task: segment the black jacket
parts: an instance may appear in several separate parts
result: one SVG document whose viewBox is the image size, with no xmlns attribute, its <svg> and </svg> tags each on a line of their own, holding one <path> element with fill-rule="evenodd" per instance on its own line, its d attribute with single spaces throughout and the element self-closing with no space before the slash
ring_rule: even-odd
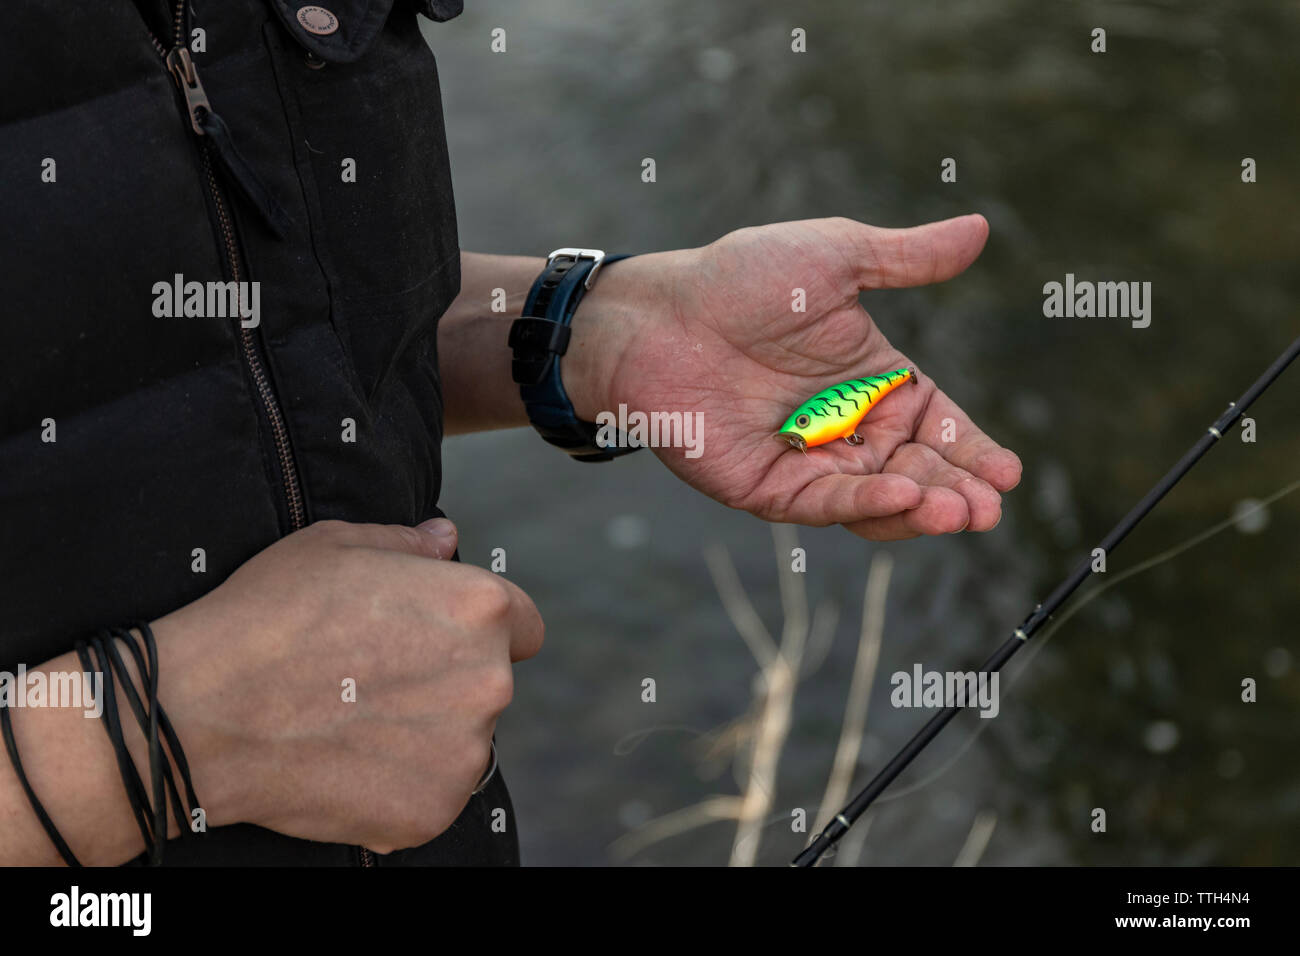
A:
<svg viewBox="0 0 1300 956">
<path fill-rule="evenodd" d="M 191 0 L 179 27 L 187 45 L 201 28 L 205 50 L 191 55 L 222 134 L 197 135 L 164 58 L 175 43 L 174 0 L 113 0 L 73 5 L 11 0 L 0 33 L 0 268 L 4 339 L 0 359 L 0 670 L 48 660 L 100 626 L 157 618 L 205 594 L 252 555 L 303 524 L 326 518 L 411 525 L 438 514 L 442 404 L 435 353 L 435 323 L 459 290 L 459 253 L 436 67 L 417 26 L 417 12 L 442 21 L 460 12 L 460 0 L 324 0 L 339 25 L 331 35 L 314 35 L 298 22 L 298 0 Z M 231 826 L 170 844 L 169 863 L 358 865 L 359 848 L 295 840 L 251 826 Z M 491 830 L 492 810 L 511 806 L 499 775 L 444 836 L 424 847 L 380 858 L 380 863 L 508 863 L 518 861 L 513 818 L 502 835 Z M 186 281 L 259 281 L 260 325 L 244 330 L 238 318 L 159 317 L 156 284 Z M 205 551 L 206 573 L 191 571 L 195 548 Z M 355 421 L 356 442 L 343 442 L 344 419 Z"/>
</svg>

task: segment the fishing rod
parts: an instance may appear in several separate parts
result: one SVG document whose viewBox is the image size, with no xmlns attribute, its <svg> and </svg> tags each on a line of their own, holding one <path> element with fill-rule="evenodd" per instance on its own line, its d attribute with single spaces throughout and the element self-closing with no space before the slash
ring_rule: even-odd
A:
<svg viewBox="0 0 1300 956">
<path fill-rule="evenodd" d="M 1230 403 L 1227 409 L 1169 471 L 1102 540 L 1098 547 L 1106 557 L 1240 418 L 1251 404 L 1273 383 L 1300 353 L 1300 338 L 1297 338 L 1247 390 L 1236 402 Z M 812 867 L 838 841 L 881 794 L 963 708 L 950 703 L 933 716 L 922 728 L 792 862 L 791 866 Z M 1065 602 L 1092 572 L 1095 548 L 1050 595 L 1047 600 L 1037 605 L 1007 640 L 979 669 L 985 675 L 997 673 L 1007 662 Z"/>
</svg>

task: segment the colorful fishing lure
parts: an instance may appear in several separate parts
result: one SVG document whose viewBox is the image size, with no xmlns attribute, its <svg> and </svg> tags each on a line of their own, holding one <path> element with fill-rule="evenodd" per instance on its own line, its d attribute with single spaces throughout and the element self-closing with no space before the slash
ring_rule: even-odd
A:
<svg viewBox="0 0 1300 956">
<path fill-rule="evenodd" d="M 905 368 L 878 375 L 845 381 L 819 392 L 797 408 L 774 437 L 802 451 L 842 438 L 852 445 L 860 445 L 866 440 L 856 434 L 856 428 L 869 411 L 887 394 L 910 380 L 914 385 L 918 381 L 915 369 Z"/>
</svg>

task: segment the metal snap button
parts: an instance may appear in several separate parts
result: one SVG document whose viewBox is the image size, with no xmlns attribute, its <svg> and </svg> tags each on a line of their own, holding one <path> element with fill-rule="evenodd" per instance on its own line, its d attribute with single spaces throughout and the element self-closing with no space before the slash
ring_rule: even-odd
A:
<svg viewBox="0 0 1300 956">
<path fill-rule="evenodd" d="M 335 33 L 338 29 L 339 23 L 337 17 L 329 10 L 321 6 L 309 5 L 299 9 L 296 16 L 300 24 L 309 32 L 318 35 L 329 35 Z"/>
</svg>

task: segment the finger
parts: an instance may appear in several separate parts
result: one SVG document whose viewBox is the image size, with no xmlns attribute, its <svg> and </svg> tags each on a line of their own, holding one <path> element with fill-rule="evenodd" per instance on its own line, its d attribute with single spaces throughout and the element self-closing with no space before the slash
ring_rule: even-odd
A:
<svg viewBox="0 0 1300 956">
<path fill-rule="evenodd" d="M 321 533 L 335 534 L 346 545 L 401 552 L 427 558 L 446 559 L 456 550 L 456 527 L 446 518 L 429 520 L 414 528 L 399 525 L 357 524 L 338 522 L 325 522 L 311 526 Z M 524 660 L 537 654 L 543 643 L 544 626 L 535 604 L 521 588 L 502 577 L 475 567 L 453 564 L 447 568 L 447 574 L 482 575 L 504 589 L 505 605 L 503 609 L 506 632 L 510 639 L 511 661 Z"/>
<path fill-rule="evenodd" d="M 497 645 L 498 650 L 508 650 L 511 663 L 533 657 L 541 650 L 544 636 L 544 624 L 536 605 L 522 588 L 500 575 L 476 566 L 454 563 L 435 569 L 442 584 L 438 593 L 445 593 L 445 611 L 469 627 L 482 629 L 483 634 L 507 639 L 508 648 Z"/>
<path fill-rule="evenodd" d="M 510 642 L 510 662 L 516 663 L 535 656 L 542 647 L 542 640 L 547 631 L 536 604 L 518 585 L 480 567 L 469 567 L 459 564 L 455 568 L 473 576 L 473 584 L 467 593 L 469 604 L 487 612 L 490 618 Z"/>
<path fill-rule="evenodd" d="M 434 559 L 449 559 L 456 550 L 458 535 L 455 525 L 446 518 L 430 519 L 417 527 L 335 521 L 320 521 L 298 533 L 326 536 L 341 545 L 393 551 Z"/>
<path fill-rule="evenodd" d="M 511 597 L 511 605 L 507 624 L 510 637 L 510 661 L 514 663 L 531 658 L 540 651 L 544 640 L 544 623 L 534 602 L 520 587 L 498 576 L 498 580 L 506 585 Z"/>
<path fill-rule="evenodd" d="M 963 272 L 980 254 L 988 235 L 988 223 L 981 215 L 974 214 L 913 227 L 898 229 L 881 228 L 850 220 L 827 220 L 853 260 L 858 289 L 886 289 L 918 286 L 945 281 Z"/>
<path fill-rule="evenodd" d="M 850 475 L 833 474 L 816 478 L 801 491 L 784 511 L 784 520 L 812 526 L 825 526 L 890 515 L 913 508 L 921 503 L 922 490 L 913 479 L 899 474 Z"/>
<path fill-rule="evenodd" d="M 995 489 L 1002 492 L 1009 491 L 1018 485 L 1022 474 L 1022 465 L 1017 455 L 989 438 L 952 399 L 936 388 L 922 416 L 914 438 L 932 448 L 954 465 L 985 481 Z"/>
<path fill-rule="evenodd" d="M 885 473 L 904 474 L 921 485 L 949 488 L 962 496 L 967 503 L 969 523 L 966 530 L 987 531 L 996 526 L 1001 516 L 1001 496 L 989 483 L 948 462 L 934 449 L 922 444 L 911 442 L 899 447 L 884 466 Z"/>
<path fill-rule="evenodd" d="M 964 498 L 953 490 L 941 487 L 928 487 L 923 489 L 922 501 L 917 507 L 899 514 L 847 523 L 845 527 L 853 533 L 870 540 L 879 541 L 901 540 L 922 535 L 935 535 L 960 531 L 969 520 L 968 507 Z"/>
</svg>

